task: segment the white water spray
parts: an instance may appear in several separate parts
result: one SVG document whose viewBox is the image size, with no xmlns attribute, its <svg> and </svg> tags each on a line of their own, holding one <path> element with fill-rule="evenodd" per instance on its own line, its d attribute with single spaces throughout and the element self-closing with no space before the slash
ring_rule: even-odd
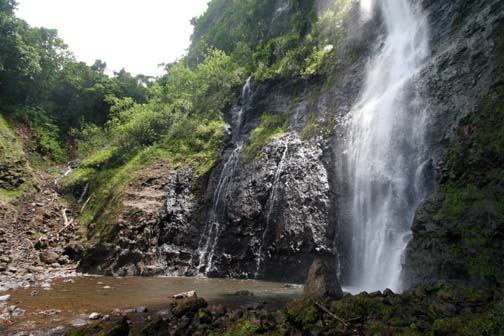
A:
<svg viewBox="0 0 504 336">
<path fill-rule="evenodd" d="M 362 18 L 365 21 L 369 20 L 372 16 L 373 12 L 374 4 L 373 0 L 360 0 L 360 2 L 359 2 Z"/>
<path fill-rule="evenodd" d="M 401 292 L 401 259 L 410 235 L 410 228 L 415 210 L 425 194 L 424 168 L 426 160 L 424 138 L 426 110 L 420 99 L 414 80 L 429 54 L 427 21 L 420 9 L 409 0 L 381 0 L 378 5 L 385 22 L 386 33 L 380 49 L 369 64 L 363 89 L 357 103 L 352 109 L 351 132 L 348 150 L 348 163 L 352 192 L 352 262 L 351 285 L 369 291 L 389 288 Z M 365 0 L 365 9 L 372 8 L 372 4 Z"/>
</svg>

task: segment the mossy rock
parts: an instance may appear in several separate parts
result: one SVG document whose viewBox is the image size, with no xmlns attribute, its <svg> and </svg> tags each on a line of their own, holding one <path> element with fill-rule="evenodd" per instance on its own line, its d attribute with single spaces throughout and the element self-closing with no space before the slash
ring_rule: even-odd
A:
<svg viewBox="0 0 504 336">
<path fill-rule="evenodd" d="M 230 326 L 229 326 L 224 334 L 226 336 L 244 336 L 255 335 L 261 332 L 261 327 L 257 324 L 248 319 L 240 319 L 235 322 Z"/>
<path fill-rule="evenodd" d="M 307 298 L 296 300 L 288 304 L 286 308 L 286 315 L 287 321 L 302 330 L 310 330 L 320 318 L 320 312 L 311 299 Z"/>
<path fill-rule="evenodd" d="M 492 286 L 504 280 L 504 251 L 501 246 L 504 238 L 504 161 L 504 84 L 495 84 L 482 100 L 478 108 L 459 122 L 454 136 L 442 162 L 435 191 L 419 210 L 413 225 L 414 239 L 410 242 L 407 263 L 413 284 L 425 283 L 429 279 L 458 279 L 477 285 Z"/>
</svg>

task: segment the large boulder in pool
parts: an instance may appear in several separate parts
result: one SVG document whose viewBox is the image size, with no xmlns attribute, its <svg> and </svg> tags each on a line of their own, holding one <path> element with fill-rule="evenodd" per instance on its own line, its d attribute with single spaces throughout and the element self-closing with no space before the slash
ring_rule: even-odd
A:
<svg viewBox="0 0 504 336">
<path fill-rule="evenodd" d="M 209 305 L 203 298 L 191 297 L 186 297 L 188 298 L 179 299 L 175 301 L 175 305 L 172 310 L 172 313 L 177 317 L 187 316 L 190 317 L 194 316 L 200 308 L 205 308 Z"/>
<path fill-rule="evenodd" d="M 335 260 L 329 257 L 321 256 L 316 258 L 315 258 L 309 270 L 306 283 L 304 289 L 304 295 L 316 300 L 337 299 L 341 299 L 344 295 L 338 280 Z"/>
</svg>

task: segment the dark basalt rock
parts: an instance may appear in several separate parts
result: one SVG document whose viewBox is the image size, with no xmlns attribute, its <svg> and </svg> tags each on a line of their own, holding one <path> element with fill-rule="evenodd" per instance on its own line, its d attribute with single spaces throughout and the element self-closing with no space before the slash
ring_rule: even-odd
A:
<svg viewBox="0 0 504 336">
<path fill-rule="evenodd" d="M 254 293 L 251 292 L 247 290 L 240 290 L 242 291 L 238 291 L 233 294 L 233 295 L 238 296 L 254 296 Z"/>
<path fill-rule="evenodd" d="M 348 176 L 346 172 L 344 143 L 348 130 L 348 114 L 361 88 L 368 57 L 378 47 L 377 36 L 385 29 L 379 15 L 365 23 L 359 22 L 357 6 L 345 23 L 349 34 L 338 41 L 332 72 L 307 79 L 278 78 L 254 84 L 252 101 L 248 102 L 239 130 L 233 130 L 233 142 L 228 138 L 224 141 L 220 159 L 203 180 L 196 180 L 189 168 L 180 168 L 176 171 L 163 164 L 140 174 L 141 178 L 128 187 L 117 230 L 87 251 L 81 264 L 83 271 L 122 275 L 194 275 L 207 267 L 198 268 L 198 246 L 212 207 L 212 198 L 225 162 L 239 139 L 246 145 L 264 114 L 285 118 L 285 134 L 272 139 L 251 158 L 242 154 L 226 188 L 219 214 L 219 225 L 209 277 L 258 278 L 303 283 L 314 258 L 323 255 L 338 257 L 342 274 L 349 274 L 351 231 Z M 427 283 L 440 279 L 457 279 L 476 283 L 481 276 L 502 278 L 501 264 L 493 263 L 494 259 L 504 260 L 499 252 L 503 234 L 500 213 L 502 189 L 496 182 L 499 175 L 489 182 L 486 168 L 503 155 L 489 155 L 466 171 L 476 177 L 472 184 L 489 197 L 465 203 L 470 209 L 463 220 L 446 220 L 442 215 L 444 205 L 449 204 L 442 186 L 465 171 L 447 167 L 446 152 L 452 147 L 462 147 L 461 156 L 472 162 L 475 154 L 497 146 L 500 142 L 491 142 L 487 149 L 480 139 L 475 140 L 480 146 L 467 145 L 467 138 L 474 128 L 472 119 L 461 127 L 455 127 L 478 109 L 487 94 L 504 80 L 501 61 L 504 57 L 502 42 L 504 3 L 500 0 L 478 1 L 443 1 L 421 0 L 429 21 L 432 52 L 424 67 L 414 78 L 429 111 L 426 139 L 430 162 L 425 186 L 430 194 L 417 211 L 412 228 L 413 235 L 406 253 L 404 273 L 408 286 Z M 474 246 L 467 245 L 462 249 L 453 248 L 471 232 L 460 227 L 483 232 L 485 237 Z M 243 103 L 238 100 L 225 114 L 230 124 Z M 485 242 L 489 246 L 483 259 L 475 257 Z M 287 145 L 288 150 L 279 173 L 279 167 Z M 477 265 L 488 265 L 490 260 L 491 270 Z M 453 139 L 462 133 L 461 141 Z M 469 184 L 464 182 L 459 187 L 466 188 Z M 489 183 L 493 187 L 481 188 Z M 482 125 L 483 133 L 488 125 Z"/>
<path fill-rule="evenodd" d="M 261 151 L 260 158 L 250 161 L 244 158 L 240 161 L 240 166 L 230 185 L 225 221 L 221 225 L 221 231 L 214 259 L 215 275 L 220 276 L 245 277 L 251 276 L 282 281 L 303 282 L 312 259 L 318 254 L 331 249 L 332 242 L 328 228 L 330 200 L 327 172 L 321 160 L 323 152 L 316 143 L 305 143 L 293 134 L 274 140 Z M 284 157 L 285 147 L 289 147 Z"/>
<path fill-rule="evenodd" d="M 209 304 L 202 298 L 197 298 L 193 297 L 189 298 L 180 299 L 175 302 L 175 306 L 173 307 L 172 312 L 176 317 L 187 316 L 192 317 L 201 308 L 206 308 Z"/>
<path fill-rule="evenodd" d="M 440 279 L 457 280 L 480 286 L 494 285 L 504 280 L 504 255 L 501 247 L 504 236 L 504 213 L 498 209 L 504 197 L 502 178 L 504 151 L 500 144 L 504 128 L 504 90 L 502 84 L 504 77 L 504 45 L 502 38 L 504 31 L 504 3 L 498 0 L 488 1 L 460 1 L 453 3 L 424 1 L 429 13 L 434 56 L 422 76 L 428 88 L 426 95 L 434 113 L 428 138 L 431 143 L 430 151 L 437 167 L 434 190 L 418 208 L 412 226 L 413 236 L 407 248 L 404 273 L 407 287 L 431 283 Z"/>
</svg>

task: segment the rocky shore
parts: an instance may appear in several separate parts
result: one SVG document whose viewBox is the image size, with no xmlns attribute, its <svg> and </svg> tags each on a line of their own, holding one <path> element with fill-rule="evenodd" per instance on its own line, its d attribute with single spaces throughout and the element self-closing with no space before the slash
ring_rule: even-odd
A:
<svg viewBox="0 0 504 336">
<path fill-rule="evenodd" d="M 291 302 L 282 310 L 269 310 L 261 305 L 246 305 L 238 309 L 230 309 L 220 305 L 209 305 L 204 299 L 195 297 L 179 299 L 167 305 L 166 308 L 153 314 L 135 311 L 124 314 L 119 313 L 105 317 L 103 321 L 66 331 L 66 335 L 146 335 L 333 335 L 501 335 L 504 330 L 504 291 L 499 287 L 488 292 L 445 282 L 441 282 L 434 285 L 414 289 L 399 295 L 387 290 L 382 292 L 362 293 L 355 295 L 346 294 L 343 298 L 336 300 L 320 300 L 307 297 Z"/>
</svg>

